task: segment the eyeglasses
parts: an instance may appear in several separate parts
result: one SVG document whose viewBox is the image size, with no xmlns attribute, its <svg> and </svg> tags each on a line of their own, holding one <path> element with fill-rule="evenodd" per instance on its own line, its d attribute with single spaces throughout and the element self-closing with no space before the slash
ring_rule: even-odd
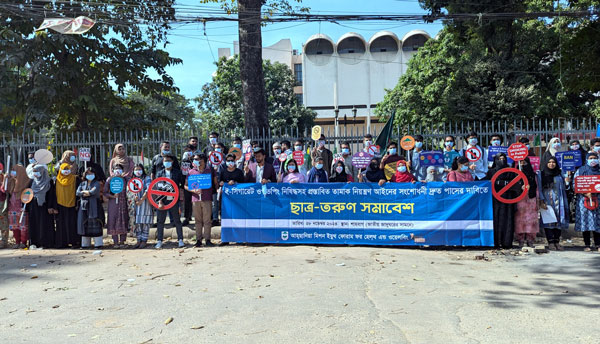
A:
<svg viewBox="0 0 600 344">
<path fill-rule="evenodd" d="M 234 162 L 234 160 L 227 160 L 228 164 L 230 162 Z"/>
</svg>

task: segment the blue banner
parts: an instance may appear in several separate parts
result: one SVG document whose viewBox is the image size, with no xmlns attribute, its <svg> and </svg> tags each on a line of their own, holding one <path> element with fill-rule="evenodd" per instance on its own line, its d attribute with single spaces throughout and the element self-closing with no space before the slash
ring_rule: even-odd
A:
<svg viewBox="0 0 600 344">
<path fill-rule="evenodd" d="M 190 190 L 194 190 L 209 189 L 212 185 L 211 174 L 207 173 L 203 174 L 197 174 L 189 175 L 187 179 L 187 183 L 189 191 Z"/>
<path fill-rule="evenodd" d="M 223 242 L 262 243 L 393 245 L 489 246 L 493 246 L 493 219 L 491 186 L 489 181 L 472 182 L 388 183 L 381 187 L 374 183 L 267 184 L 265 188 L 260 184 L 249 184 L 225 185 L 223 189 L 221 238 Z"/>
<path fill-rule="evenodd" d="M 577 150 L 571 151 L 555 152 L 555 156 L 559 164 L 559 167 L 564 171 L 575 171 L 578 167 L 582 166 L 582 161 L 581 152 Z"/>
</svg>

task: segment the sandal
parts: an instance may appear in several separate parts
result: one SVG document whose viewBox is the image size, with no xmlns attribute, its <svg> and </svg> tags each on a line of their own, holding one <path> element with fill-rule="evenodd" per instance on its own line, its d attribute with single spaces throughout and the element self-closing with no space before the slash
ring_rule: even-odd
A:
<svg viewBox="0 0 600 344">
<path fill-rule="evenodd" d="M 591 252 L 591 247 L 587 246 L 588 247 L 585 247 L 583 251 L 586 252 Z"/>
</svg>

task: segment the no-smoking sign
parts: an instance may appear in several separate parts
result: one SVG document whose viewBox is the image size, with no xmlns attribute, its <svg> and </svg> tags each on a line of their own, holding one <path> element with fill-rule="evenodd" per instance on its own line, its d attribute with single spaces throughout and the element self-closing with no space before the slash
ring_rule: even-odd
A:
<svg viewBox="0 0 600 344">
<path fill-rule="evenodd" d="M 466 158 L 471 162 L 476 162 L 480 160 L 482 156 L 482 154 L 481 150 L 477 147 L 470 147 L 472 148 L 468 148 L 465 153 Z"/>
<path fill-rule="evenodd" d="M 524 173 L 517 169 L 513 168 L 505 168 L 498 171 L 491 179 L 492 189 L 493 196 L 499 201 L 503 203 L 512 204 L 517 203 L 527 196 L 529 187 L 528 189 L 529 184 L 527 178 Z M 515 178 L 498 191 L 496 191 L 495 187 L 495 183 L 499 176 L 508 173 L 513 173 L 517 175 Z M 516 198 L 512 199 L 508 199 L 502 196 L 507 192 L 517 183 L 522 181 L 525 187 L 523 189 L 521 194 Z"/>
<path fill-rule="evenodd" d="M 217 166 L 221 164 L 223 162 L 224 156 L 223 154 L 219 152 L 214 151 L 209 154 L 209 160 L 213 166 Z"/>
<path fill-rule="evenodd" d="M 141 192 L 143 189 L 143 182 L 141 179 L 137 178 L 133 178 L 129 180 L 128 185 L 128 190 L 131 192 L 136 194 Z"/>
<path fill-rule="evenodd" d="M 155 208 L 159 209 L 159 203 L 163 204 L 162 210 L 167 210 L 171 208 L 176 204 L 179 199 L 179 189 L 173 180 L 164 177 L 160 177 L 152 181 L 148 188 L 148 200 Z"/>
</svg>

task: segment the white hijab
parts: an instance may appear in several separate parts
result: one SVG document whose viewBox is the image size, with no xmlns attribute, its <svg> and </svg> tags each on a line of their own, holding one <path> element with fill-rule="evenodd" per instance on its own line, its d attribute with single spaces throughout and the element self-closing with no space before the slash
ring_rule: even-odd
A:
<svg viewBox="0 0 600 344">
<path fill-rule="evenodd" d="M 548 144 L 547 147 L 546 151 L 551 151 L 549 152 L 553 155 L 551 156 L 555 156 L 556 152 L 558 152 L 558 150 L 554 148 L 553 147 L 554 143 L 560 142 L 560 139 L 556 137 L 555 137 L 551 139 Z"/>
</svg>

